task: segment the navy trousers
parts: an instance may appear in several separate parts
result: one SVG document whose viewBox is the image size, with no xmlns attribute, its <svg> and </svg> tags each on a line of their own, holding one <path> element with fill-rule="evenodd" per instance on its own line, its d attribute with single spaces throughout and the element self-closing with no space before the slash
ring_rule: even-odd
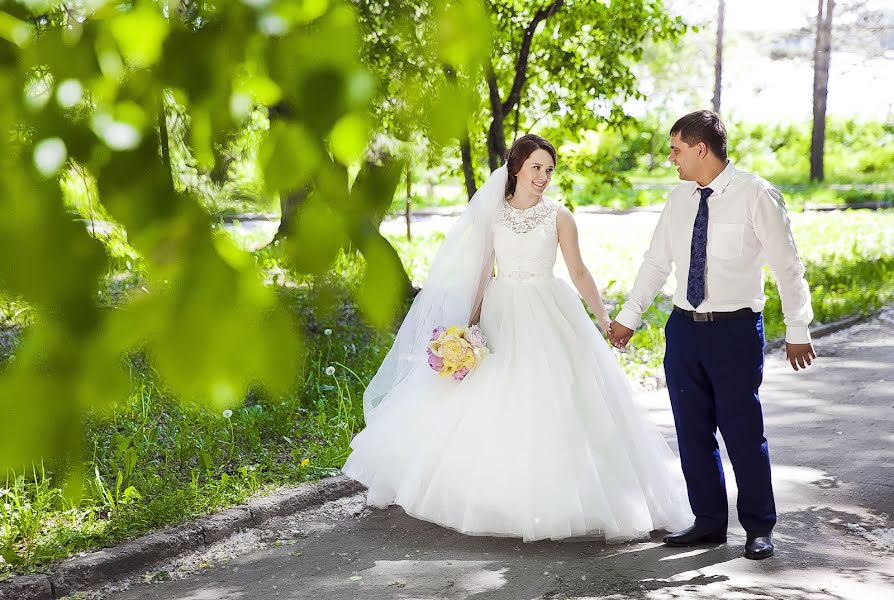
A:
<svg viewBox="0 0 894 600">
<path fill-rule="evenodd" d="M 697 522 L 725 532 L 728 524 L 728 510 L 724 476 L 716 434 L 719 429 L 727 449 L 738 487 L 737 507 L 739 520 L 748 534 L 755 536 L 769 535 L 776 522 L 776 512 L 771 480 L 769 455 L 758 391 L 762 381 L 764 337 L 762 316 L 758 313 L 744 318 L 709 322 L 695 322 L 688 316 L 673 311 L 666 325 L 666 354 L 664 362 L 666 377 L 676 428 L 682 468 L 688 488 L 690 504 Z"/>
</svg>

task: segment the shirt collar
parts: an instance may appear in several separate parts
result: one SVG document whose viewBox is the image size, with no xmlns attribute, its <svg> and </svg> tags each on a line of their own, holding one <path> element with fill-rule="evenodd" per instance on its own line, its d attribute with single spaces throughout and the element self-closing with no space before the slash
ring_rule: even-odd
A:
<svg viewBox="0 0 894 600">
<path fill-rule="evenodd" d="M 706 187 L 712 189 L 714 195 L 718 195 L 724 191 L 734 177 L 736 170 L 730 160 L 728 161 L 723 171 L 714 178 Z M 693 182 L 692 194 L 696 194 L 700 186 L 699 186 L 697 182 Z"/>
</svg>

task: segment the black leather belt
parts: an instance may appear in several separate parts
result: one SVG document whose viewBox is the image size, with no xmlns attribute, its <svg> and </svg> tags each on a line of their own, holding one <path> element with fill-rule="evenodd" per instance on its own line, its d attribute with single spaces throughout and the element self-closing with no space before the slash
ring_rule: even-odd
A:
<svg viewBox="0 0 894 600">
<path fill-rule="evenodd" d="M 694 311 L 685 310 L 675 305 L 672 311 L 686 316 L 696 322 L 710 322 L 722 320 L 736 319 L 740 319 L 749 317 L 753 317 L 756 313 L 749 308 L 743 308 L 735 311 L 725 312 L 706 312 L 702 313 Z"/>
</svg>

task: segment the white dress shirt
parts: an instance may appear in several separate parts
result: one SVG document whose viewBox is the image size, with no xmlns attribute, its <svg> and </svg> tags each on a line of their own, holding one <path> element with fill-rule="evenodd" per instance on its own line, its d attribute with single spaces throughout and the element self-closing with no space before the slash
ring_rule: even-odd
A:
<svg viewBox="0 0 894 600">
<path fill-rule="evenodd" d="M 747 308 L 759 313 L 765 305 L 763 266 L 769 264 L 777 278 L 786 328 L 786 343 L 810 343 L 808 326 L 813 317 L 809 288 L 804 276 L 805 269 L 798 255 L 781 193 L 763 178 L 736 170 L 730 162 L 708 186 L 714 191 L 709 198 L 709 224 L 705 281 L 706 299 L 696 308 L 686 298 L 693 228 L 700 200 L 696 182 L 685 182 L 672 191 L 664 208 L 632 290 L 615 320 L 633 330 L 639 326 L 642 316 L 668 278 L 672 265 L 676 267 L 676 290 L 672 302 L 681 308 L 701 312 L 724 312 Z"/>
</svg>

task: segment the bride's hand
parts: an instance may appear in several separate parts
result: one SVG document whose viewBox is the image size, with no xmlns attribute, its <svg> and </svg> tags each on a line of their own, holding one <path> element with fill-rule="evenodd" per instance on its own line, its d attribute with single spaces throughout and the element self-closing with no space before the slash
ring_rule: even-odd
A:
<svg viewBox="0 0 894 600">
<path fill-rule="evenodd" d="M 624 349 L 635 331 L 615 321 L 612 321 L 609 327 L 609 339 L 613 346 L 620 349 Z"/>
</svg>

